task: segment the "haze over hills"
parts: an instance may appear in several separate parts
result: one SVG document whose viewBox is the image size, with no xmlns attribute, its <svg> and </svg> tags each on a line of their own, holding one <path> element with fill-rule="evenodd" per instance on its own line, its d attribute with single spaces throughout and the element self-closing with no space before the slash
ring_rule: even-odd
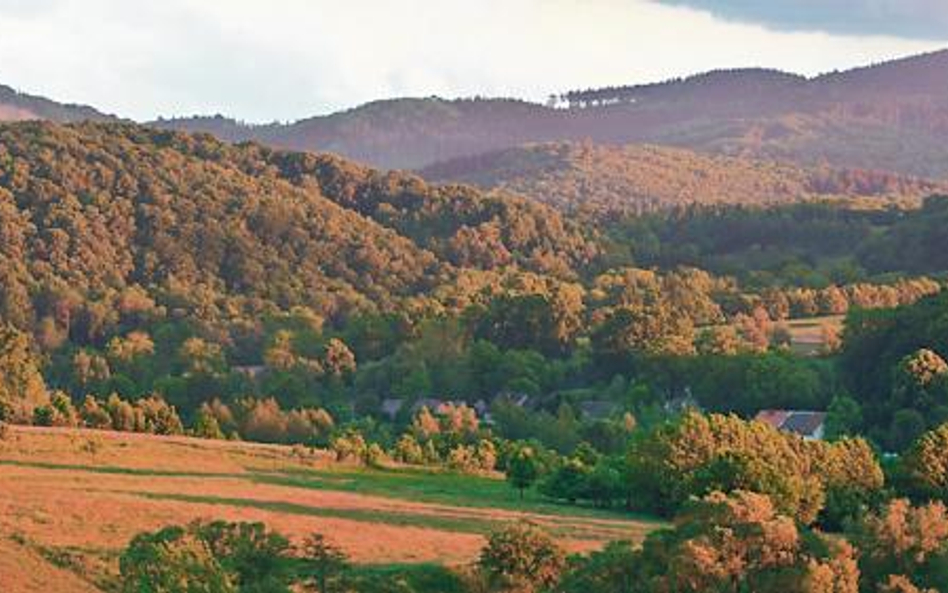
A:
<svg viewBox="0 0 948 593">
<path fill-rule="evenodd" d="M 948 132 L 948 54 L 948 50 L 810 78 L 764 69 L 722 70 L 654 84 L 565 92 L 547 106 L 511 99 L 482 98 L 449 100 L 434 97 L 381 100 L 348 110 L 289 123 L 247 124 L 220 116 L 158 120 L 152 124 L 165 129 L 208 132 L 228 142 L 254 140 L 279 148 L 336 153 L 380 168 L 420 169 L 438 162 L 508 149 L 522 144 L 589 140 L 595 143 L 622 145 L 640 143 L 673 146 L 709 153 L 835 167 L 894 171 L 921 177 L 940 178 L 948 176 L 948 148 L 942 139 Z M 67 105 L 0 87 L 0 120 L 47 119 L 61 123 L 88 120 L 102 121 L 113 118 L 90 107 Z"/>
<path fill-rule="evenodd" d="M 89 106 L 59 103 L 43 97 L 21 93 L 7 86 L 0 85 L 0 121 L 48 120 L 64 123 L 84 121 L 108 121 L 118 119 L 113 116 L 107 115 Z"/>
<path fill-rule="evenodd" d="M 487 189 L 501 189 L 520 194 L 566 210 L 579 209 L 640 213 L 681 204 L 744 204 L 771 205 L 809 199 L 850 198 L 868 198 L 879 201 L 895 200 L 913 204 L 926 196 L 948 190 L 948 184 L 878 171 L 799 166 L 777 162 L 704 154 L 684 149 L 646 145 L 617 146 L 561 142 L 527 145 L 438 163 L 420 170 L 421 175 L 432 181 L 454 181 L 474 184 Z"/>
<path fill-rule="evenodd" d="M 229 140 L 256 139 L 276 147 L 334 152 L 384 168 L 420 168 L 436 162 L 508 148 L 524 143 L 587 139 L 610 144 L 648 143 L 677 146 L 705 152 L 853 168 L 889 170 L 937 179 L 948 175 L 948 149 L 942 139 L 948 129 L 948 50 L 852 70 L 808 78 L 764 69 L 718 71 L 657 84 L 569 92 L 557 97 L 557 107 L 500 99 L 445 100 L 436 98 L 381 101 L 340 113 L 283 124 L 248 126 L 223 118 L 193 118 L 156 122 L 160 127 L 211 132 Z"/>
</svg>

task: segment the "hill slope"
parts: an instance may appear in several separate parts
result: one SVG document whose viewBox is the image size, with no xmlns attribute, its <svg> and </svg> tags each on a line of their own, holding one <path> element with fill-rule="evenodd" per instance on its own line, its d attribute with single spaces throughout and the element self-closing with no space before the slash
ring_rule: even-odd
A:
<svg viewBox="0 0 948 593">
<path fill-rule="evenodd" d="M 585 143 L 548 143 L 529 145 L 438 163 L 420 171 L 422 176 L 433 181 L 456 181 L 512 191 L 563 209 L 585 208 L 600 211 L 642 212 L 681 204 L 755 204 L 770 205 L 812 198 L 871 198 L 916 202 L 928 195 L 948 190 L 948 183 L 939 183 L 882 172 L 832 169 L 828 167 L 806 168 L 781 163 L 702 154 L 682 149 L 636 145 L 620 147 Z"/>
<path fill-rule="evenodd" d="M 414 175 L 378 172 L 329 156 L 277 152 L 255 145 L 231 146 L 209 137 L 158 131 L 131 125 L 103 124 L 58 125 L 36 122 L 0 125 L 0 316 L 25 328 L 46 315 L 65 324 L 95 301 L 109 309 L 110 296 L 140 287 L 164 305 L 201 319 L 305 306 L 328 318 L 355 309 L 387 309 L 402 299 L 424 296 L 465 267 L 488 269 L 510 265 L 567 275 L 596 251 L 592 243 L 553 209 L 524 199 L 485 194 L 463 186 L 432 187 Z"/>
<path fill-rule="evenodd" d="M 293 123 L 248 126 L 222 117 L 173 119 L 154 122 L 156 126 L 168 129 L 208 132 L 231 141 L 256 140 L 275 147 L 297 150 L 316 150 L 335 153 L 383 168 L 413 168 L 455 156 L 474 154 L 521 143 L 529 139 L 555 139 L 563 134 L 561 113 L 541 106 L 521 101 L 496 99 L 459 100 L 449 101 L 435 98 L 421 99 L 398 99 L 374 102 L 343 112 L 301 120 Z"/>
<path fill-rule="evenodd" d="M 112 116 L 106 115 L 91 107 L 80 105 L 59 103 L 42 97 L 20 93 L 9 87 L 0 85 L 0 122 L 7 121 L 46 120 L 64 123 L 86 121 L 107 121 L 117 119 Z"/>
<path fill-rule="evenodd" d="M 223 118 L 199 118 L 156 122 L 162 127 L 210 131 L 232 140 L 256 139 L 270 145 L 303 150 L 322 149 L 387 168 L 420 168 L 435 162 L 504 149 L 527 143 L 589 139 L 595 142 L 619 144 L 640 143 L 665 144 L 709 152 L 792 161 L 812 165 L 826 163 L 839 167 L 888 170 L 934 178 L 948 177 L 948 146 L 942 140 L 948 129 L 948 50 L 810 79 L 774 71 L 755 69 L 719 71 L 664 83 L 573 92 L 562 94 L 560 109 L 510 100 L 483 99 L 450 101 L 435 98 L 382 101 L 344 112 L 283 125 L 243 126 Z"/>
</svg>

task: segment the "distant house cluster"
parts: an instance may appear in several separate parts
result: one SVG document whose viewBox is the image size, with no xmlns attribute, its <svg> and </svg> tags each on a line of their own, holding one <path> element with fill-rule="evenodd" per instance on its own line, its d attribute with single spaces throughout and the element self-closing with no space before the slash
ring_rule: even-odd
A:
<svg viewBox="0 0 948 593">
<path fill-rule="evenodd" d="M 422 398 L 410 403 L 405 399 L 396 399 L 386 399 L 382 401 L 380 411 L 388 420 L 394 422 L 402 412 L 406 405 L 409 406 L 409 413 L 413 415 L 417 414 L 423 408 L 427 408 L 429 411 L 436 412 L 446 405 L 467 405 L 473 409 L 481 420 L 486 424 L 490 424 L 493 420 L 490 416 L 488 403 L 481 399 L 473 404 L 468 404 L 462 401 L 445 400 L 430 398 Z"/>
<path fill-rule="evenodd" d="M 473 409 L 483 424 L 489 425 L 494 422 L 490 410 L 490 404 L 483 399 L 470 403 L 446 399 L 422 398 L 415 400 L 410 400 L 398 398 L 391 398 L 382 400 L 379 410 L 380 414 L 388 420 L 393 422 L 405 413 L 414 416 L 424 407 L 435 413 L 444 406 L 449 405 L 459 406 L 465 405 Z M 602 400 L 585 400 L 577 403 L 577 410 L 582 419 L 592 421 L 606 420 L 615 417 L 621 413 L 622 409 L 618 403 Z M 496 399 L 505 401 L 513 406 L 526 409 L 537 404 L 536 399 L 528 395 L 520 393 L 501 393 Z"/>
<path fill-rule="evenodd" d="M 767 424 L 782 431 L 797 434 L 808 440 L 822 440 L 825 433 L 825 424 L 826 416 L 825 412 L 799 410 L 763 410 L 756 415 L 756 420 Z"/>
</svg>

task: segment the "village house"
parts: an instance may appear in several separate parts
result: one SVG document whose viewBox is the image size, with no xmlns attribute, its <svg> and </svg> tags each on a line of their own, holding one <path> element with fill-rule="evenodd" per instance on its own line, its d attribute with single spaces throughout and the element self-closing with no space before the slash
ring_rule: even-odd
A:
<svg viewBox="0 0 948 593">
<path fill-rule="evenodd" d="M 755 420 L 765 423 L 782 431 L 797 434 L 808 440 L 822 440 L 825 433 L 826 412 L 799 410 L 763 410 L 756 415 Z"/>
</svg>

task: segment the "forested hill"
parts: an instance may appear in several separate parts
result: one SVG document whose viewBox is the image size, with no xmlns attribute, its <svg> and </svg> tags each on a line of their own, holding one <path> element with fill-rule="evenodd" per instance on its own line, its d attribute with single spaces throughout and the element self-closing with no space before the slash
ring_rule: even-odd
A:
<svg viewBox="0 0 948 593">
<path fill-rule="evenodd" d="M 373 102 L 347 111 L 302 120 L 289 124 L 247 125 L 219 116 L 159 120 L 152 125 L 167 129 L 208 132 L 230 141 L 256 140 L 272 146 L 296 150 L 315 150 L 335 153 L 383 168 L 411 169 L 452 157 L 476 154 L 535 140 L 551 140 L 571 135 L 564 126 L 566 122 L 559 111 L 523 101 L 498 99 L 446 100 L 433 97 L 414 99 L 408 98 Z"/>
<path fill-rule="evenodd" d="M 109 121 L 117 118 L 104 114 L 89 106 L 59 103 L 43 97 L 21 93 L 7 86 L 0 85 L 0 121 L 47 120 L 62 123 L 86 121 Z"/>
<path fill-rule="evenodd" d="M 948 191 L 948 182 L 935 182 L 886 172 L 818 167 L 803 167 L 772 162 L 702 154 L 682 149 L 653 146 L 631 145 L 622 147 L 581 143 L 547 143 L 528 145 L 439 163 L 419 171 L 422 176 L 433 181 L 451 180 L 512 191 L 566 210 L 585 209 L 597 212 L 618 212 L 639 213 L 688 204 L 773 205 L 811 199 L 866 198 L 881 205 L 896 202 L 916 204 L 925 196 Z"/>
<path fill-rule="evenodd" d="M 886 170 L 932 178 L 948 178 L 948 145 L 942 141 L 948 130 L 948 50 L 808 79 L 779 72 L 757 69 L 718 71 L 658 84 L 568 92 L 562 95 L 556 108 L 512 100 L 482 99 L 448 101 L 436 98 L 381 101 L 340 113 L 283 124 L 247 127 L 223 118 L 198 118 L 156 122 L 161 127 L 209 131 L 231 140 L 255 139 L 273 146 L 334 152 L 384 168 L 420 168 L 436 162 L 509 148 L 526 143 L 587 140 L 613 144 L 648 143 L 677 146 L 705 152 L 789 161 L 808 165 L 829 164 L 835 167 Z"/>
<path fill-rule="evenodd" d="M 142 293 L 203 319 L 303 306 L 327 318 L 354 309 L 384 309 L 399 300 L 425 295 L 466 267 L 489 269 L 509 265 L 566 275 L 595 252 L 594 247 L 550 208 L 520 199 L 489 196 L 461 186 L 434 188 L 412 175 L 378 173 L 333 157 L 279 153 L 255 145 L 229 146 L 208 136 L 194 136 L 120 124 L 57 124 L 32 122 L 0 125 L 0 317 L 26 328 L 42 315 L 52 315 L 66 327 L 75 326 L 73 314 L 81 309 L 89 331 L 113 314 L 114 298 Z"/>
</svg>

